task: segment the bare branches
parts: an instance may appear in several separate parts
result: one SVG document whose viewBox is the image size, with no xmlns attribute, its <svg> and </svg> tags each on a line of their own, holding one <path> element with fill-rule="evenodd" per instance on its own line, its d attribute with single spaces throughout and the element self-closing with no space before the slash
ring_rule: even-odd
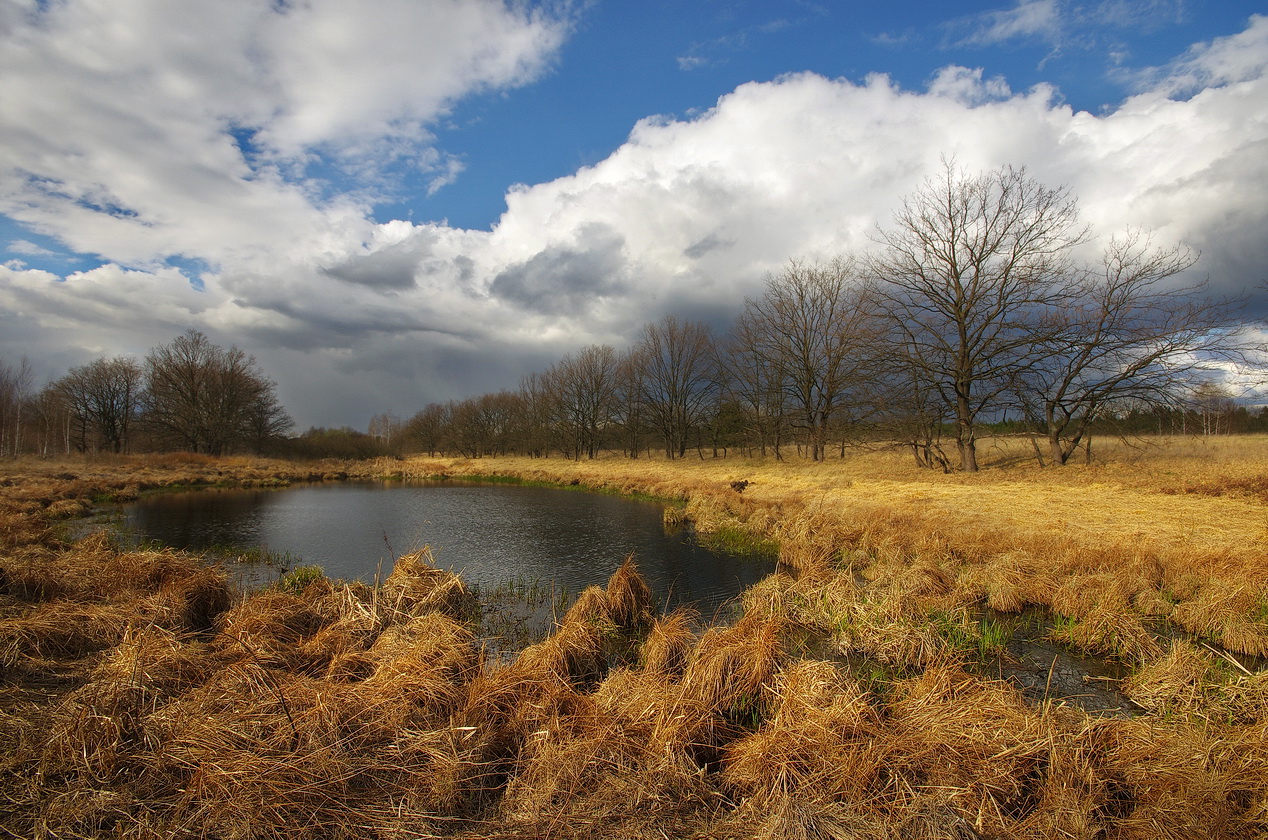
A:
<svg viewBox="0 0 1268 840">
<path fill-rule="evenodd" d="M 769 278 L 763 298 L 748 301 L 734 338 L 740 353 L 736 360 L 737 380 L 751 389 L 744 401 L 759 406 L 769 397 L 770 387 L 780 392 L 796 425 L 806 430 L 813 459 L 824 458 L 828 425 L 834 419 L 847 423 L 861 419 L 872 401 L 866 391 L 875 374 L 875 338 L 879 330 L 854 262 L 840 259 L 825 265 L 808 265 L 793 260 L 778 276 Z"/>
<path fill-rule="evenodd" d="M 879 250 L 867 262 L 893 330 L 894 359 L 906 370 L 916 392 L 936 392 L 947 414 L 955 419 L 961 469 L 976 470 L 976 428 L 983 418 L 1017 406 L 1046 433 L 1052 462 L 1063 465 L 1089 433 L 1093 423 L 1115 405 L 1174 406 L 1218 366 L 1239 356 L 1239 338 L 1230 330 L 1233 303 L 1208 299 L 1204 282 L 1177 286 L 1178 278 L 1195 265 L 1196 255 L 1181 246 L 1156 247 L 1149 236 L 1133 229 L 1109 242 L 1098 266 L 1079 265 L 1071 257 L 1088 232 L 1078 224 L 1076 203 L 1064 188 L 1050 189 L 1030 178 L 1023 169 L 1004 168 L 970 178 L 949 161 L 940 177 L 904 200 L 891 229 L 878 234 Z"/>
<path fill-rule="evenodd" d="M 1173 280 L 1196 264 L 1197 255 L 1182 246 L 1158 247 L 1147 234 L 1131 229 L 1108 243 L 1099 266 L 1085 270 L 1072 286 L 1073 294 L 1065 304 L 1046 313 L 1048 328 L 1035 345 L 1042 350 L 1034 362 L 1016 375 L 1017 394 L 1028 414 L 1044 428 L 1053 464 L 1064 464 L 1090 432 L 1093 422 L 1115 407 L 1173 408 L 1182 406 L 1187 397 L 1224 364 L 1240 357 L 1237 337 L 1229 331 L 1235 302 L 1209 299 L 1205 281 L 1178 286 Z"/>
<path fill-rule="evenodd" d="M 544 374 L 545 389 L 553 407 L 557 426 L 566 438 L 565 447 L 578 461 L 584 455 L 592 459 L 598 454 L 603 430 L 612 424 L 616 411 L 619 360 L 615 349 L 607 345 L 591 345 L 574 354 L 568 354 Z"/>
<path fill-rule="evenodd" d="M 1008 389 L 1014 371 L 1028 364 L 1034 352 L 1036 331 L 1042 328 L 1042 312 L 1069 297 L 1070 252 L 1087 234 L 1077 223 L 1077 205 L 1064 188 L 1049 189 L 1028 176 L 1024 169 L 1005 168 L 970 177 L 948 160 L 940 177 L 904 200 L 891 229 L 878 234 L 879 251 L 868 258 L 869 273 L 879 281 L 878 296 L 899 337 L 899 352 L 911 372 L 939 394 L 955 416 L 961 469 L 976 471 L 976 429 L 981 414 L 991 408 Z"/>
<path fill-rule="evenodd" d="M 663 438 L 667 458 L 681 457 L 685 454 L 689 432 L 703 423 L 714 396 L 717 380 L 713 337 L 707 325 L 700 322 L 682 321 L 669 314 L 657 322 L 645 326 L 630 358 L 630 364 L 638 369 L 639 398 L 651 421 Z"/>
<path fill-rule="evenodd" d="M 140 411 L 143 397 L 143 369 L 136 359 L 129 357 L 117 357 L 112 359 L 100 358 L 86 365 L 70 369 L 54 386 L 70 405 L 79 451 L 95 451 L 103 449 L 117 453 L 128 451 L 133 423 Z"/>
<path fill-rule="evenodd" d="M 10 455 L 17 456 L 21 448 L 25 404 L 29 398 L 33 375 L 29 360 L 24 356 L 16 366 L 0 361 L 0 456 Z"/>
</svg>

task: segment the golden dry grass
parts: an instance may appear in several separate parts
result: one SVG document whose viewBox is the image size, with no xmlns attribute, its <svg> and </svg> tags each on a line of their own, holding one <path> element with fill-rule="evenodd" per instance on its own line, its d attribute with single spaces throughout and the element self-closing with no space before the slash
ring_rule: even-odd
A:
<svg viewBox="0 0 1268 840">
<path fill-rule="evenodd" d="M 0 816 L 5 833 L 33 837 L 264 837 L 855 838 L 1268 838 L 1268 676 L 1244 655 L 1262 650 L 1265 635 L 1264 440 L 1242 439 L 1110 452 L 1102 465 L 1043 471 L 1019 459 L 1016 441 L 983 448 L 995 466 L 975 476 L 930 474 L 885 451 L 817 463 L 726 460 L 572 462 L 511 459 L 299 465 L 180 458 L 32 466 L 7 464 L 0 496 Z M 732 626 L 702 627 L 689 611 L 657 616 L 633 560 L 576 600 L 547 639 L 508 658 L 483 656 L 469 622 L 471 595 L 455 575 L 435 569 L 426 550 L 403 558 L 379 589 L 321 579 L 302 589 L 231 593 L 221 573 L 175 551 L 122 551 L 103 536 L 63 543 L 51 524 L 93 496 L 200 482 L 278 482 L 341 474 L 468 475 L 493 472 L 682 499 L 684 514 L 700 529 L 743 529 L 778 542 L 798 574 L 772 577 L 744 595 L 744 616 Z M 1029 604 L 1060 614 L 1065 641 L 1125 662 L 1124 692 L 1141 708 L 1133 717 L 1095 717 L 1070 704 L 1028 701 L 1013 685 L 976 671 L 947 633 L 965 631 L 970 610 L 1018 611 Z"/>
</svg>

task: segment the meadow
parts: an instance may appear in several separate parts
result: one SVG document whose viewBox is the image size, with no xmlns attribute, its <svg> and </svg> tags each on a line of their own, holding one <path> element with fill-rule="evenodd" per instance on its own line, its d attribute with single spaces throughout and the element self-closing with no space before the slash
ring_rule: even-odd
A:
<svg viewBox="0 0 1268 840">
<path fill-rule="evenodd" d="M 928 472 L 894 449 L 852 450 L 823 462 L 764 459 L 412 459 L 310 464 L 172 456 L 0 464 L 0 740 L 0 830 L 16 837 L 413 837 L 1114 838 L 1268 838 L 1268 437 L 1210 437 L 1100 444 L 1093 464 L 1039 469 L 1023 439 L 985 441 L 979 474 Z M 656 613 L 633 560 L 562 612 L 552 634 L 511 656 L 491 656 L 476 635 L 474 594 L 419 546 L 378 588 L 298 575 L 256 592 L 233 591 L 222 568 L 199 557 L 154 548 L 126 549 L 106 532 L 72 541 L 61 528 L 96 504 L 158 489 L 221 483 L 258 486 L 351 477 L 495 477 L 665 498 L 667 525 L 694 528 L 701 539 L 738 550 L 776 547 L 787 569 L 747 591 L 732 622 L 708 626 L 690 612 Z M 1039 615 L 1033 630 L 1064 651 L 1112 663 L 1122 707 L 1104 711 L 1003 678 L 1007 630 Z"/>
</svg>

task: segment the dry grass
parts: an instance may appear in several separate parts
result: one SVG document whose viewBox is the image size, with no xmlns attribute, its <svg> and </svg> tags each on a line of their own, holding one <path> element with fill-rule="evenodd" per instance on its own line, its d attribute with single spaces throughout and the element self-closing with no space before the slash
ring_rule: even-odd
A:
<svg viewBox="0 0 1268 840">
<path fill-rule="evenodd" d="M 693 611 L 681 608 L 656 620 L 647 634 L 642 646 L 642 664 L 645 671 L 675 678 L 681 676 L 696 639 L 693 627 L 699 617 Z"/>
<path fill-rule="evenodd" d="M 180 458 L 12 467 L 0 498 L 0 828 L 25 837 L 474 837 L 919 838 L 1268 838 L 1268 676 L 1244 655 L 1264 652 L 1268 615 L 1263 539 L 1268 446 L 1254 438 L 1110 452 L 1102 465 L 1043 471 L 1019 460 L 1015 441 L 984 448 L 996 466 L 976 476 L 929 474 L 884 451 L 818 464 L 745 461 L 416 461 L 306 466 Z M 547 639 L 510 657 L 484 657 L 471 628 L 472 596 L 457 576 L 435 569 L 426 550 L 403 558 L 379 589 L 318 579 L 301 591 L 230 592 L 221 573 L 174 551 L 123 551 L 103 537 L 63 543 L 52 523 L 102 494 L 124 497 L 161 483 L 270 482 L 346 473 L 473 474 L 493 472 L 681 499 L 697 528 L 745 529 L 781 543 L 781 556 L 802 571 L 770 578 L 744 595 L 744 616 L 732 626 L 702 627 L 689 611 L 654 617 L 649 593 L 632 560 L 576 600 Z M 1050 610 L 1066 643 L 1118 659 L 1130 672 L 1122 688 L 1142 709 L 1133 717 L 1094 717 L 1073 705 L 1029 702 L 1012 685 L 980 674 L 948 638 L 972 610 L 1018 611 L 1029 606 Z"/>
</svg>

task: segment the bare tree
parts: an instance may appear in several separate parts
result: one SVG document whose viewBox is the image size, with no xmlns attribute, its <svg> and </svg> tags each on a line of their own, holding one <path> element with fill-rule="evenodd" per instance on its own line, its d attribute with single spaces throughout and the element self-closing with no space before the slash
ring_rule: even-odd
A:
<svg viewBox="0 0 1268 840">
<path fill-rule="evenodd" d="M 520 395 L 504 390 L 467 399 L 456 405 L 453 411 L 451 422 L 456 427 L 454 433 L 463 443 L 465 457 L 481 457 L 485 455 L 506 455 L 521 436 L 522 421 L 524 404 Z"/>
<path fill-rule="evenodd" d="M 275 383 L 255 373 L 249 379 L 246 391 L 255 395 L 248 402 L 240 431 L 232 445 L 244 445 L 252 452 L 265 453 L 280 447 L 293 430 L 295 423 L 277 399 Z"/>
<path fill-rule="evenodd" d="M 117 453 L 128 451 L 131 426 L 141 407 L 144 373 L 139 361 L 130 357 L 117 357 L 112 359 L 100 358 L 88 364 L 73 368 L 56 384 L 71 409 L 75 426 L 78 430 L 78 448 L 82 451 L 108 450 Z"/>
<path fill-rule="evenodd" d="M 1208 298 L 1205 282 L 1178 286 L 1167 282 L 1196 264 L 1196 255 L 1183 247 L 1158 248 L 1139 230 L 1111 239 L 1098 268 L 1082 273 L 1073 295 L 1048 311 L 1041 356 L 1018 372 L 1020 401 L 1045 431 L 1051 463 L 1064 465 L 1081 444 L 1091 458 L 1090 437 L 1093 423 L 1115 404 L 1144 410 L 1177 408 L 1222 362 L 1235 361 L 1239 354 L 1237 333 L 1231 330 L 1231 303 Z"/>
<path fill-rule="evenodd" d="M 747 436 L 764 457 L 770 449 L 777 459 L 782 459 L 781 445 L 786 424 L 783 361 L 779 355 L 770 353 L 758 312 L 747 309 L 740 314 L 722 347 L 722 359 L 726 369 L 727 392 L 739 407 L 743 417 Z"/>
<path fill-rule="evenodd" d="M 367 432 L 370 436 L 378 439 L 386 444 L 392 442 L 401 432 L 403 425 L 402 420 L 390 411 L 372 416 L 368 424 Z"/>
<path fill-rule="evenodd" d="M 560 430 L 563 441 L 562 449 L 579 461 L 583 455 L 589 458 L 597 457 L 603 434 L 615 424 L 619 359 L 615 349 L 607 345 L 590 345 L 574 354 L 568 354 L 543 374 L 547 391 L 551 394 L 556 428 Z"/>
<path fill-rule="evenodd" d="M 883 407 L 880 413 L 880 427 L 890 433 L 898 445 L 910 448 L 917 466 L 949 472 L 951 463 L 943 447 L 943 430 L 948 418 L 948 407 L 926 377 L 920 366 L 911 364 L 909 357 L 901 351 L 887 355 L 876 383 L 879 401 Z M 900 340 L 889 342 L 890 346 L 902 348 L 904 343 Z"/>
<path fill-rule="evenodd" d="M 898 348 L 912 367 L 938 393 L 954 415 L 961 470 L 977 471 L 976 432 L 982 414 L 1000 408 L 1019 371 L 1033 360 L 1045 310 L 1060 303 L 1069 294 L 1070 252 L 1087 234 L 1078 224 L 1076 203 L 1065 188 L 1049 189 L 1027 175 L 1024 169 L 1004 168 L 969 177 L 948 160 L 940 177 L 904 199 L 891 229 L 878 233 L 879 251 L 870 258 L 870 272 L 879 282 L 881 300 L 901 338 Z"/>
<path fill-rule="evenodd" d="M 520 430 L 520 438 L 519 445 L 524 453 L 532 457 L 547 457 L 552 446 L 553 434 L 554 398 L 550 390 L 548 378 L 539 373 L 531 373 L 522 378 L 518 394 L 521 415 L 518 419 Z"/>
<path fill-rule="evenodd" d="M 451 418 L 452 406 L 443 404 L 431 403 L 415 414 L 405 425 L 404 434 L 409 442 L 423 451 L 431 458 L 444 451 L 445 435 Z"/>
<path fill-rule="evenodd" d="M 215 345 L 201 332 L 191 330 L 167 344 L 153 349 L 146 359 L 147 386 L 146 419 L 156 431 L 175 445 L 192 451 L 218 455 L 244 444 L 258 450 L 263 443 L 290 428 L 291 422 L 277 400 L 274 384 L 260 372 L 254 359 L 235 347 L 226 349 Z"/>
<path fill-rule="evenodd" d="M 700 425 L 712 403 L 717 381 L 713 338 L 709 327 L 701 322 L 682 321 L 672 315 L 667 315 L 658 322 L 645 326 L 631 356 L 632 364 L 642 371 L 639 378 L 642 403 L 652 424 L 660 433 L 667 457 L 671 459 L 684 456 L 690 431 Z"/>
<path fill-rule="evenodd" d="M 486 452 L 488 433 L 483 426 L 483 419 L 480 412 L 477 398 L 469 398 L 461 401 L 451 401 L 449 405 L 449 421 L 446 437 L 447 444 L 462 457 L 470 459 L 481 458 Z"/>
<path fill-rule="evenodd" d="M 623 356 L 618 367 L 615 399 L 616 413 L 615 418 L 621 427 L 624 451 L 629 458 L 637 459 L 644 448 L 650 449 L 650 412 L 645 399 L 645 380 L 648 373 L 634 352 Z"/>
<path fill-rule="evenodd" d="M 1217 434 L 1225 434 L 1229 433 L 1228 420 L 1237 408 L 1236 400 L 1229 388 L 1219 383 L 1209 381 L 1200 383 L 1187 395 L 1187 408 L 1197 414 L 1202 436 L 1207 437 Z"/>
<path fill-rule="evenodd" d="M 72 447 L 71 433 L 74 422 L 74 412 L 69 401 L 57 382 L 52 382 L 42 388 L 32 401 L 32 424 L 35 428 L 36 452 L 45 457 L 55 453 L 70 454 Z"/>
<path fill-rule="evenodd" d="M 836 417 L 845 428 L 862 418 L 870 401 L 867 390 L 875 371 L 877 326 L 853 261 L 841 259 L 824 265 L 808 265 L 793 261 L 777 276 L 769 278 L 763 298 L 747 301 L 739 326 L 751 353 L 741 374 L 754 383 L 777 376 L 794 424 L 805 430 L 812 459 L 823 460 L 829 424 Z"/>
</svg>

